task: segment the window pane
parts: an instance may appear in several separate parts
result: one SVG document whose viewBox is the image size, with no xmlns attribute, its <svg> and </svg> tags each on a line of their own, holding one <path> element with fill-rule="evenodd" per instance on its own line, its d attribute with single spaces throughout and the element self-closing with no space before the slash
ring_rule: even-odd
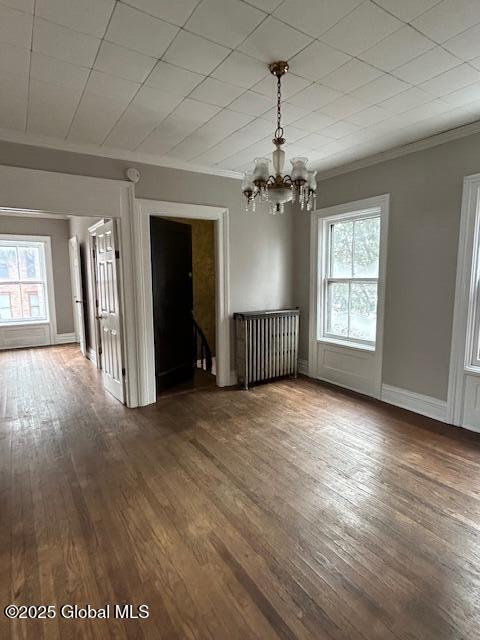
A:
<svg viewBox="0 0 480 640">
<path fill-rule="evenodd" d="M 379 267 L 380 217 L 354 221 L 354 242 L 353 273 L 354 277 L 378 277 Z"/>
<path fill-rule="evenodd" d="M 5 245 L 0 247 L 0 280 L 11 280 L 15 281 L 18 280 L 18 273 L 17 256 L 16 247 Z"/>
<path fill-rule="evenodd" d="M 24 320 L 37 319 L 46 319 L 46 310 L 44 290 L 43 284 L 22 284 L 21 287 L 22 294 L 23 316 Z"/>
<path fill-rule="evenodd" d="M 377 290 L 377 283 L 359 283 L 351 282 L 350 315 L 350 328 L 349 337 L 374 342 L 376 337 Z"/>
<path fill-rule="evenodd" d="M 0 284 L 0 320 L 6 321 L 11 320 L 22 320 L 22 311 L 20 289 L 20 285 L 16 284 Z"/>
<path fill-rule="evenodd" d="M 340 222 L 331 225 L 331 253 L 330 276 L 335 278 L 348 277 L 352 277 L 352 250 L 353 232 L 354 222 Z"/>
<path fill-rule="evenodd" d="M 20 280 L 41 280 L 42 278 L 40 258 L 40 248 L 33 246 L 18 246 L 19 262 Z"/>
<path fill-rule="evenodd" d="M 348 283 L 329 283 L 327 294 L 327 333 L 340 336 L 348 337 L 348 311 L 349 287 Z"/>
</svg>

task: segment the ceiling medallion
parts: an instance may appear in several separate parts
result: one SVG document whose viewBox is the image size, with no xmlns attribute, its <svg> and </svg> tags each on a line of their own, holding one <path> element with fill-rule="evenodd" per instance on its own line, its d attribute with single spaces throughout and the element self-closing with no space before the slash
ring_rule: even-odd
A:
<svg viewBox="0 0 480 640">
<path fill-rule="evenodd" d="M 256 199 L 267 204 L 269 212 L 273 214 L 283 213 L 285 204 L 289 202 L 299 202 L 301 209 L 311 210 L 315 207 L 316 189 L 316 171 L 307 171 L 307 158 L 301 157 L 296 157 L 291 160 L 292 167 L 291 174 L 284 174 L 285 152 L 282 148 L 286 141 L 281 123 L 281 78 L 289 69 L 288 62 L 279 61 L 269 64 L 269 70 L 277 79 L 277 127 L 272 141 L 275 146 L 272 156 L 274 175 L 270 174 L 268 158 L 256 158 L 253 173 L 246 170 L 242 183 L 242 189 L 245 205 L 245 211 L 250 212 L 255 211 Z"/>
</svg>

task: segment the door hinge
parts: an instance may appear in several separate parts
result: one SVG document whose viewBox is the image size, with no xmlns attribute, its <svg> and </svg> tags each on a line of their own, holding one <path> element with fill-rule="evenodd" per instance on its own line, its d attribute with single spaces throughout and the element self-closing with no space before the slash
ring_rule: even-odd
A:
<svg viewBox="0 0 480 640">
<path fill-rule="evenodd" d="M 102 355 L 103 350 L 101 345 L 98 349 L 99 355 Z"/>
<path fill-rule="evenodd" d="M 115 252 L 115 258 L 118 259 L 120 258 L 120 253 L 118 249 L 116 249 Z"/>
<path fill-rule="evenodd" d="M 125 379 L 126 375 L 126 369 L 124 368 L 122 368 L 122 375 Z"/>
</svg>

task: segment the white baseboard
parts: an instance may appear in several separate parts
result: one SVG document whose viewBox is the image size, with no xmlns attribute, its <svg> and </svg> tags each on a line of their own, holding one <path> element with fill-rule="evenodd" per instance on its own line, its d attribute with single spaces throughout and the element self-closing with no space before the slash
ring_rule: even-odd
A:
<svg viewBox="0 0 480 640">
<path fill-rule="evenodd" d="M 97 367 L 97 360 L 96 351 L 89 347 L 87 349 L 86 355 L 89 360 L 91 360 Z"/>
<path fill-rule="evenodd" d="M 54 344 L 63 344 L 72 343 L 76 342 L 76 338 L 75 333 L 63 333 L 61 334 L 56 334 L 54 338 Z"/>
<path fill-rule="evenodd" d="M 383 383 L 381 398 L 382 401 L 417 413 L 447 423 L 447 402 L 408 390 L 384 384 Z"/>
</svg>

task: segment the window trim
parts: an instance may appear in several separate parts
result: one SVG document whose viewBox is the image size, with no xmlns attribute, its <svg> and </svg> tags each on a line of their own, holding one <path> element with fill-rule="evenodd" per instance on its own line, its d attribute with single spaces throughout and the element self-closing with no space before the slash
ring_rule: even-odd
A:
<svg viewBox="0 0 480 640">
<path fill-rule="evenodd" d="M 377 348 L 378 338 L 380 302 L 380 289 L 382 237 L 382 228 L 384 224 L 382 217 L 382 205 L 380 204 L 366 208 L 362 207 L 358 208 L 353 203 L 344 206 L 348 209 L 329 215 L 322 216 L 319 211 L 318 238 L 319 261 L 316 281 L 318 289 L 317 323 L 316 332 L 316 341 L 345 346 L 360 350 L 375 352 Z M 380 220 L 379 274 L 377 278 L 332 278 L 328 276 L 329 270 L 328 262 L 330 258 L 330 232 L 332 224 L 340 222 L 366 219 L 379 216 Z M 343 337 L 327 332 L 327 288 L 329 282 L 340 281 L 350 282 L 356 280 L 360 282 L 373 282 L 377 284 L 377 310 L 376 337 L 374 342 L 355 338 Z"/>
<path fill-rule="evenodd" d="M 51 243 L 51 236 L 37 236 L 14 234 L 0 234 L 0 241 L 10 242 L 13 244 L 20 244 L 23 242 L 30 242 L 43 245 L 44 249 L 45 259 L 46 300 L 45 300 L 47 315 L 47 319 L 33 320 L 27 320 L 0 322 L 0 330 L 22 326 L 32 326 L 49 325 L 50 341 L 52 341 L 57 329 L 56 321 L 54 289 Z M 29 283 L 36 283 L 32 279 Z"/>
</svg>

